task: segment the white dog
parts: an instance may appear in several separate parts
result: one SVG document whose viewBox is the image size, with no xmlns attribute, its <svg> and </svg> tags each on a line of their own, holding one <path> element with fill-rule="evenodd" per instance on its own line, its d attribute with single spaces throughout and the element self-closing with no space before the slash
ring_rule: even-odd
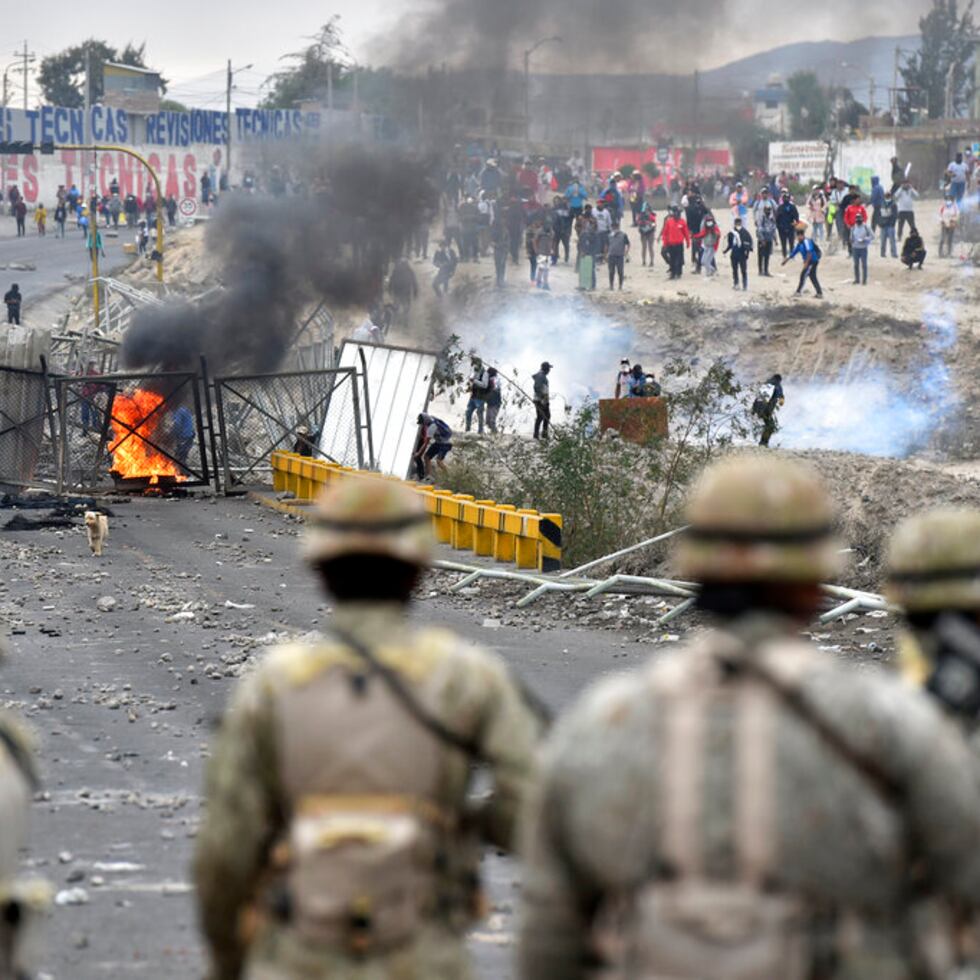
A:
<svg viewBox="0 0 980 980">
<path fill-rule="evenodd" d="M 102 557 L 103 546 L 108 537 L 109 532 L 107 516 L 96 511 L 86 511 L 84 517 L 89 545 L 94 556 Z"/>
</svg>

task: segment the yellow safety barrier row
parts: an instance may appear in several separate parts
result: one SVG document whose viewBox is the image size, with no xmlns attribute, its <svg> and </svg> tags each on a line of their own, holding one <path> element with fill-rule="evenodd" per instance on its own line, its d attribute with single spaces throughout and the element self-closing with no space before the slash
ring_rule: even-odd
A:
<svg viewBox="0 0 980 980">
<path fill-rule="evenodd" d="M 423 496 L 438 540 L 458 550 L 466 550 L 502 562 L 514 563 L 519 567 L 551 572 L 561 568 L 562 518 L 559 514 L 545 513 L 484 500 L 427 485 L 406 482 L 407 486 Z M 397 479 L 291 453 L 278 451 L 271 455 L 274 490 L 279 493 L 290 492 L 297 501 L 313 501 L 326 485 L 333 480 L 354 478 Z"/>
</svg>

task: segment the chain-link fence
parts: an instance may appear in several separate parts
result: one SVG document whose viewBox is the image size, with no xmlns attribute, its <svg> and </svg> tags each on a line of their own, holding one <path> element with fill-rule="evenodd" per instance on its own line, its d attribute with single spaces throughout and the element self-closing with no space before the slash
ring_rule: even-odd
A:
<svg viewBox="0 0 980 980">
<path fill-rule="evenodd" d="M 107 489 L 138 490 L 154 487 L 193 486 L 210 483 L 208 447 L 197 374 L 188 373 L 92 375 L 54 379 L 59 426 L 58 459 L 58 491 Z"/>
<path fill-rule="evenodd" d="M 52 416 L 48 399 L 47 378 L 45 373 L 0 366 L 0 483 L 12 486 L 20 486 L 47 481 L 55 482 L 56 478 L 51 438 Z"/>
<path fill-rule="evenodd" d="M 331 425 L 349 433 L 356 450 L 357 465 L 364 466 L 362 410 L 356 371 L 349 369 L 300 371 L 258 376 L 218 378 L 214 380 L 215 407 L 217 414 L 219 447 L 226 491 L 271 481 L 270 453 L 284 449 L 324 457 L 320 450 L 320 434 L 329 415 Z"/>
</svg>

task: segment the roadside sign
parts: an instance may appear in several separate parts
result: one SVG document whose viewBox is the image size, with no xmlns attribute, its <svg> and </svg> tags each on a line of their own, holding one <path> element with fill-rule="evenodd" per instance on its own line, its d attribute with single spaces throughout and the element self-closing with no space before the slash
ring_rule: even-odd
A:
<svg viewBox="0 0 980 980">
<path fill-rule="evenodd" d="M 196 200 L 188 197 L 181 200 L 179 204 L 179 212 L 185 217 L 192 217 L 197 211 L 198 205 Z"/>
</svg>

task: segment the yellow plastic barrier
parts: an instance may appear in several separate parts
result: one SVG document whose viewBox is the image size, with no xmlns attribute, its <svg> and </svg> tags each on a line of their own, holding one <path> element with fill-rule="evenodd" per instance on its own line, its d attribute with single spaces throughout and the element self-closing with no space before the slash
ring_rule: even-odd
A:
<svg viewBox="0 0 980 980">
<path fill-rule="evenodd" d="M 563 522 L 561 515 L 519 508 L 489 500 L 476 500 L 471 496 L 422 484 L 408 483 L 410 487 L 423 496 L 426 510 L 430 514 L 437 540 L 458 550 L 467 550 L 501 562 L 516 563 L 518 567 L 551 572 L 561 568 Z M 398 479 L 288 452 L 275 451 L 271 456 L 274 491 L 291 493 L 297 501 L 309 502 L 317 498 L 328 483 L 343 479 Z"/>
</svg>

